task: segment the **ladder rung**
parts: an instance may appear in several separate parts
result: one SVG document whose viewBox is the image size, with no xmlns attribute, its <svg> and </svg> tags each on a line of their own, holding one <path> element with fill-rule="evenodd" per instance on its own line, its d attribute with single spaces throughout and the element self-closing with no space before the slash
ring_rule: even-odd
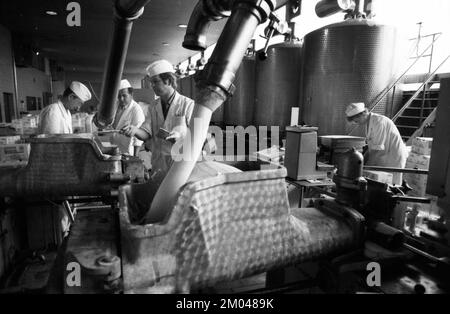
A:
<svg viewBox="0 0 450 314">
<path fill-rule="evenodd" d="M 423 117 L 415 116 L 400 116 L 399 119 L 401 118 L 414 119 L 420 119 Z"/>
<path fill-rule="evenodd" d="M 424 107 L 426 108 L 414 107 L 409 107 L 404 110 L 422 110 L 420 109 L 427 110 L 433 110 L 436 108 Z"/>
<path fill-rule="evenodd" d="M 415 129 L 419 128 L 416 126 L 407 126 L 399 125 L 396 127 L 400 128 Z"/>
</svg>

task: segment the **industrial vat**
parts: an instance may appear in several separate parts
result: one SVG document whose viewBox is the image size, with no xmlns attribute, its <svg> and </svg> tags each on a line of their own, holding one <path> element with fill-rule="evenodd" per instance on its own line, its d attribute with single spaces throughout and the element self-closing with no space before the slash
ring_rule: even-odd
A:
<svg viewBox="0 0 450 314">
<path fill-rule="evenodd" d="M 299 91 L 301 71 L 301 62 L 302 44 L 295 42 L 286 42 L 272 46 L 267 50 L 268 58 L 264 60 L 257 59 L 256 64 L 256 91 L 255 114 L 254 122 L 256 126 L 280 126 L 283 132 L 285 127 L 290 125 L 291 107 L 297 107 L 299 98 Z"/>
<path fill-rule="evenodd" d="M 236 89 L 234 93 L 223 106 L 224 108 L 224 122 L 226 126 L 240 126 L 247 127 L 254 124 L 253 123 L 255 100 L 255 58 L 249 57 L 243 59 L 240 67 L 236 75 L 234 84 Z"/>
<path fill-rule="evenodd" d="M 347 123 L 344 112 L 347 104 L 353 102 L 365 102 L 367 106 L 374 105 L 378 98 L 395 80 L 401 54 L 397 50 L 400 43 L 400 37 L 396 28 L 392 26 L 378 24 L 372 20 L 352 19 L 339 23 L 330 25 L 317 30 L 305 36 L 303 48 L 303 65 L 302 90 L 300 98 L 300 104 L 302 115 L 302 120 L 307 124 L 319 127 L 319 134 L 348 134 L 352 126 Z M 382 114 L 389 114 L 392 100 L 391 95 L 386 96 L 374 112 Z M 352 135 L 364 135 L 362 129 Z"/>
</svg>

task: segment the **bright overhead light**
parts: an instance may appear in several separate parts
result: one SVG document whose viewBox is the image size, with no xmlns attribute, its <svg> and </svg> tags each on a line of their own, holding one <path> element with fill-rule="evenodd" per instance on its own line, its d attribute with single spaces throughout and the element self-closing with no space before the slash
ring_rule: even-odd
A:
<svg viewBox="0 0 450 314">
<path fill-rule="evenodd" d="M 57 15 L 57 12 L 49 10 L 45 12 L 47 13 L 46 14 L 54 16 Z"/>
<path fill-rule="evenodd" d="M 178 24 L 178 27 L 181 28 L 187 28 L 187 25 L 185 24 Z"/>
<path fill-rule="evenodd" d="M 169 46 L 169 43 L 165 42 L 163 42 L 162 45 L 165 46 Z"/>
</svg>

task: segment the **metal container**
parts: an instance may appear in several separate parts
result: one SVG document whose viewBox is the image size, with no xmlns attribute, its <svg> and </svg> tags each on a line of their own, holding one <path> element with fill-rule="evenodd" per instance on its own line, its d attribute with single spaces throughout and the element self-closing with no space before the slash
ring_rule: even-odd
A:
<svg viewBox="0 0 450 314">
<path fill-rule="evenodd" d="M 363 176 L 363 166 L 364 160 L 363 155 L 354 148 L 353 148 L 341 156 L 338 160 L 337 169 L 338 167 L 337 176 L 348 179 L 352 180 L 357 179 Z"/>
<path fill-rule="evenodd" d="M 236 78 L 234 84 L 236 89 L 232 97 L 230 97 L 224 105 L 224 122 L 226 126 L 240 126 L 247 127 L 253 124 L 254 111 L 255 105 L 255 58 L 248 57 L 243 59 L 242 63 L 236 75 Z"/>
<path fill-rule="evenodd" d="M 344 112 L 346 105 L 352 102 L 363 102 L 368 106 L 373 105 L 381 94 L 389 88 L 396 78 L 396 69 L 400 55 L 396 50 L 399 43 L 400 37 L 396 28 L 392 26 L 382 25 L 370 20 L 356 19 L 330 25 L 310 33 L 304 38 L 302 90 L 300 100 L 302 120 L 307 124 L 319 127 L 319 135 L 333 134 L 340 135 L 345 135 L 349 133 L 352 127 L 347 123 Z M 382 114 L 390 113 L 391 97 L 385 97 L 381 103 L 374 112 Z M 363 129 L 352 135 L 364 135 Z"/>
<path fill-rule="evenodd" d="M 268 52 L 268 58 L 264 61 L 257 59 L 256 64 L 256 88 L 255 117 L 254 122 L 256 126 L 280 126 L 283 132 L 285 127 L 290 125 L 291 107 L 297 107 L 299 100 L 299 91 L 301 71 L 301 61 L 302 45 L 299 43 L 294 43 L 286 42 L 269 47 Z"/>
</svg>

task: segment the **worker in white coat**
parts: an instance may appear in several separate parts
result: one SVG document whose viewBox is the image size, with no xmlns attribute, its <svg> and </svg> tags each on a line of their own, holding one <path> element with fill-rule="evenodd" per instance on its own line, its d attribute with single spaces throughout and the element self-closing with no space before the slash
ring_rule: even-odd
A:
<svg viewBox="0 0 450 314">
<path fill-rule="evenodd" d="M 176 91 L 177 87 L 177 78 L 172 64 L 165 60 L 160 60 L 148 65 L 147 70 L 151 85 L 155 93 L 159 98 L 154 104 L 149 106 L 149 110 L 147 118 L 141 128 L 131 125 L 122 128 L 122 132 L 128 136 L 137 138 L 145 141 L 146 148 L 151 151 L 152 176 L 159 174 L 162 179 L 170 168 L 173 162 L 171 151 L 173 143 L 184 138 L 186 134 L 190 121 L 194 105 L 193 100 L 180 94 Z"/>
<path fill-rule="evenodd" d="M 386 117 L 375 113 L 369 112 L 364 103 L 352 103 L 347 106 L 345 113 L 348 121 L 365 127 L 365 131 L 368 147 L 368 149 L 364 155 L 365 165 L 370 166 L 404 168 L 408 155 L 407 149 L 397 128 L 393 121 Z M 402 173 L 393 173 L 393 184 L 402 185 Z"/>
<path fill-rule="evenodd" d="M 64 92 L 61 100 L 46 107 L 41 112 L 39 118 L 39 134 L 69 134 L 73 133 L 72 124 L 72 117 L 70 111 L 77 111 L 83 103 L 91 99 L 91 94 L 88 88 L 80 82 L 73 81 Z"/>
<path fill-rule="evenodd" d="M 141 107 L 133 98 L 133 89 L 128 80 L 122 80 L 119 87 L 118 98 L 119 104 L 112 127 L 116 130 L 120 130 L 126 126 L 133 126 L 139 128 L 145 120 L 145 116 Z M 133 156 L 138 156 L 138 154 L 143 142 L 135 138 L 131 138 L 125 135 L 118 133 L 113 133 L 111 137 L 111 143 L 118 146 L 121 153 Z"/>
</svg>

